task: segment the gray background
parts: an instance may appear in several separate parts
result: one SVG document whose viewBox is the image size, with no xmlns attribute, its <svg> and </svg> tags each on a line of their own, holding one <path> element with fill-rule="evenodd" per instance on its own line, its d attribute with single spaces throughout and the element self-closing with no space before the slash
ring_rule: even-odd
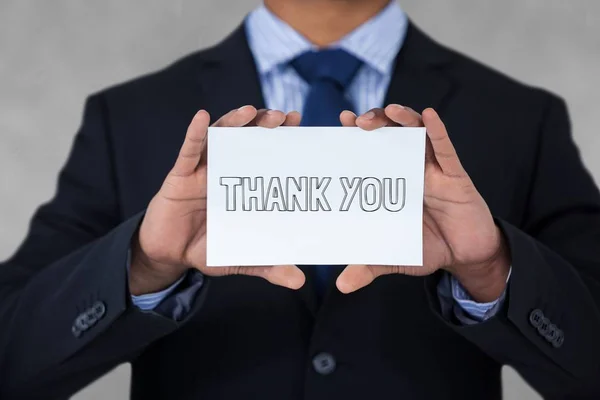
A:
<svg viewBox="0 0 600 400">
<path fill-rule="evenodd" d="M 235 27 L 259 0 L 52 0 L 0 0 L 0 259 L 8 257 L 24 237 L 30 216 L 39 203 L 48 199 L 54 191 L 56 175 L 65 159 L 80 118 L 85 96 L 106 86 L 164 66 L 182 55 L 214 43 Z M 600 175 L 600 158 L 593 156 L 600 146 L 596 121 L 600 104 L 600 2 L 596 0 L 402 0 L 402 6 L 416 23 L 438 40 L 526 82 L 547 88 L 565 97 L 571 109 L 575 135 L 587 164 L 599 181 Z M 126 399 L 128 390 L 129 367 L 123 366 L 77 395 L 75 399 Z M 510 399 L 540 399 L 511 369 L 505 369 L 505 398 Z"/>
</svg>

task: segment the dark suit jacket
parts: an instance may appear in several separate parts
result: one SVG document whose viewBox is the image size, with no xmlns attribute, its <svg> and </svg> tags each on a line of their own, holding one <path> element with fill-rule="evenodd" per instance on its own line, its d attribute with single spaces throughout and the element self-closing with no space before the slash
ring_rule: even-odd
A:
<svg viewBox="0 0 600 400">
<path fill-rule="evenodd" d="M 180 321 L 132 307 L 127 289 L 126 262 L 131 237 L 136 234 L 144 209 L 172 166 L 193 114 L 204 107 L 215 119 L 228 111 L 246 104 L 264 107 L 257 73 L 242 28 L 215 47 L 196 53 L 157 73 L 109 89 L 90 97 L 68 161 L 61 173 L 56 196 L 35 213 L 28 236 L 16 254 L 0 267 L 0 399 L 66 397 L 122 362 L 133 363 L 132 398 L 137 399 L 385 399 L 498 399 L 501 395 L 500 369 L 505 363 L 513 366 L 541 393 L 551 399 L 586 395 L 600 397 L 600 196 L 572 140 L 564 101 L 542 90 L 526 87 L 437 44 L 411 25 L 385 102 L 405 104 L 419 111 L 431 105 L 440 112 L 465 167 L 488 204 L 510 245 L 513 269 L 505 305 L 491 320 L 474 326 L 461 326 L 442 310 L 436 294 L 437 274 L 427 278 L 388 276 L 349 296 L 332 289 L 318 310 L 310 281 L 297 292 L 273 286 L 257 278 L 238 276 L 207 279 L 190 310 L 183 310 Z"/>
</svg>

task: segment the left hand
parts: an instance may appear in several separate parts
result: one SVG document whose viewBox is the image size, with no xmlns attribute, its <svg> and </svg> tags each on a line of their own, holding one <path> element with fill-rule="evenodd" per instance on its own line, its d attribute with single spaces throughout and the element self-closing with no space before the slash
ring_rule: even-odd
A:
<svg viewBox="0 0 600 400">
<path fill-rule="evenodd" d="M 411 109 L 391 104 L 384 109 L 374 109 L 358 117 L 350 111 L 344 111 L 340 117 L 343 126 L 357 126 L 368 131 L 387 126 L 426 127 L 427 131 L 423 217 L 423 266 L 348 265 L 338 278 L 336 284 L 341 293 L 349 293 L 368 285 L 377 277 L 388 274 L 403 274 L 417 276 L 429 275 L 440 269 L 444 269 L 455 276 L 476 301 L 483 302 L 496 300 L 504 290 L 510 264 L 510 258 L 503 234 L 496 225 L 486 203 L 463 168 L 445 127 L 437 113 L 431 108 L 424 110 L 422 116 Z"/>
</svg>

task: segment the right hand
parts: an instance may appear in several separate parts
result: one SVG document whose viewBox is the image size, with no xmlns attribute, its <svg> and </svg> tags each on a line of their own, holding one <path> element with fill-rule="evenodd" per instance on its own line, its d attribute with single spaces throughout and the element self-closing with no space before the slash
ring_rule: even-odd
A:
<svg viewBox="0 0 600 400">
<path fill-rule="evenodd" d="M 171 285 L 190 268 L 194 268 L 208 276 L 218 276 L 240 274 L 261 277 L 274 284 L 298 290 L 304 283 L 305 279 L 303 272 L 295 265 L 206 267 L 206 209 L 207 187 L 206 140 L 210 117 L 206 111 L 201 110 L 194 117 L 186 133 L 186 137 L 174 166 L 166 178 L 160 190 L 150 202 L 138 233 L 132 243 L 132 258 L 129 277 L 130 292 L 135 295 L 157 292 Z M 212 125 L 216 127 L 230 127 L 257 126 L 273 128 L 283 125 L 300 125 L 300 113 L 292 112 L 286 115 L 280 111 L 266 110 L 258 110 L 251 106 L 244 106 L 225 115 Z"/>
</svg>

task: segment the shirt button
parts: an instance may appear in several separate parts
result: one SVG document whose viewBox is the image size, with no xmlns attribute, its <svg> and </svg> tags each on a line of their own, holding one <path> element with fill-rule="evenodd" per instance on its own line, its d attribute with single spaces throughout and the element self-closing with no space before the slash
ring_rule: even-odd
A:
<svg viewBox="0 0 600 400">
<path fill-rule="evenodd" d="M 313 366 L 316 372 L 322 375 L 326 375 L 330 374 L 335 371 L 336 367 L 336 363 L 335 359 L 330 353 L 323 352 L 316 355 L 313 359 Z"/>
</svg>

